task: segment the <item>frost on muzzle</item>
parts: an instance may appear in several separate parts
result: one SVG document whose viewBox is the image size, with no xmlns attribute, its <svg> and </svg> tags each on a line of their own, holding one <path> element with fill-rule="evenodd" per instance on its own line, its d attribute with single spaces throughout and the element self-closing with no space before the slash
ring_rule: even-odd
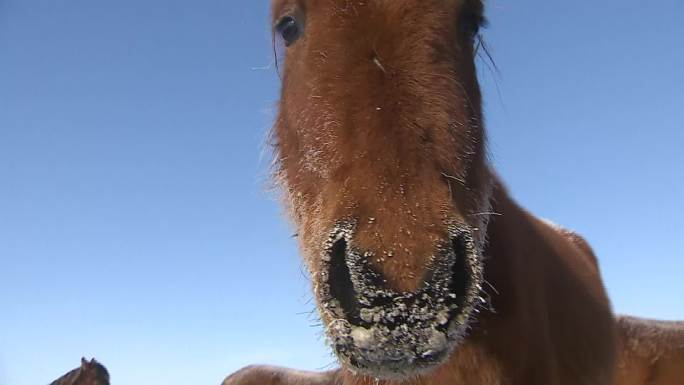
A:
<svg viewBox="0 0 684 385">
<path fill-rule="evenodd" d="M 319 309 L 326 323 L 327 337 L 340 361 L 351 370 L 376 377 L 393 378 L 419 373 L 435 366 L 445 360 L 463 336 L 472 313 L 481 302 L 482 264 L 480 256 L 472 240 L 472 231 L 465 226 L 450 226 L 450 240 L 444 243 L 431 258 L 420 288 L 413 292 L 399 292 L 387 287 L 381 275 L 370 263 L 374 254 L 357 250 L 353 244 L 354 226 L 352 222 L 337 225 L 324 246 L 323 264 L 316 287 L 319 301 Z"/>
</svg>

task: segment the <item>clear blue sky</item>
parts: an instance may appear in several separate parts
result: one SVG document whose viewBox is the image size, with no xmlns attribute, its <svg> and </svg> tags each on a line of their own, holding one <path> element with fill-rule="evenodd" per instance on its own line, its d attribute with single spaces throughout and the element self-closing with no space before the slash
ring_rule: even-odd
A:
<svg viewBox="0 0 684 385">
<path fill-rule="evenodd" d="M 43 385 L 75 366 L 82 355 L 98 357 L 111 369 L 114 385 L 218 384 L 226 374 L 247 363 L 262 362 L 316 369 L 333 362 L 307 312 L 313 308 L 293 238 L 274 196 L 266 192 L 269 154 L 261 146 L 274 114 L 279 82 L 272 66 L 267 1 L 219 0 L 184 1 L 0 0 L 0 385 Z M 534 212 L 579 231 L 591 241 L 599 256 L 616 311 L 655 317 L 684 319 L 684 153 L 684 3 L 680 0 L 609 0 L 589 3 L 531 0 L 493 0 L 489 2 L 490 29 L 484 31 L 502 75 L 482 71 L 493 162 L 519 201 Z"/>
</svg>

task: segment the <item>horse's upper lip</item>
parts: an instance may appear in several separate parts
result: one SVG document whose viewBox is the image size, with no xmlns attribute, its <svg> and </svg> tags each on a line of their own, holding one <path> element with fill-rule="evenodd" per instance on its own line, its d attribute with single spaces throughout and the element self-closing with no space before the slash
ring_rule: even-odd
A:
<svg viewBox="0 0 684 385">
<path fill-rule="evenodd" d="M 387 287 L 380 275 L 370 264 L 369 260 L 372 255 L 355 250 L 349 243 L 351 229 L 334 234 L 326 251 L 326 258 L 329 268 L 319 288 L 323 314 L 328 321 L 328 335 L 339 358 L 353 368 L 375 376 L 391 377 L 428 368 L 442 361 L 462 336 L 473 309 L 477 306 L 482 278 L 482 269 L 480 259 L 474 248 L 470 232 L 461 230 L 454 231 L 449 245 L 440 249 L 438 255 L 432 259 L 423 283 L 419 289 L 413 292 L 399 292 Z"/>
</svg>

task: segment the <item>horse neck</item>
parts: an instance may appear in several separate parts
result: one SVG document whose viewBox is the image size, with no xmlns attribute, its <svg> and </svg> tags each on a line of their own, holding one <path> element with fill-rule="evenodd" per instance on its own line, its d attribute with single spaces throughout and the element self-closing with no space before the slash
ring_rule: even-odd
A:
<svg viewBox="0 0 684 385">
<path fill-rule="evenodd" d="M 71 385 L 75 383 L 81 373 L 81 368 L 77 368 L 69 372 L 63 376 L 56 380 L 49 384 L 52 385 Z"/>
<path fill-rule="evenodd" d="M 499 344 L 497 331 L 502 330 L 503 334 L 512 335 L 511 330 L 516 330 L 521 313 L 529 313 L 534 305 L 526 301 L 525 295 L 531 282 L 535 280 L 536 276 L 544 273 L 533 263 L 537 258 L 534 252 L 529 252 L 534 246 L 545 243 L 544 235 L 536 230 L 540 222 L 516 203 L 498 177 L 494 177 L 492 192 L 492 215 L 487 227 L 487 242 L 482 253 L 485 265 L 485 284 L 483 288 L 487 302 L 473 326 L 474 339 L 477 343 L 492 344 Z M 486 337 L 481 335 L 481 330 L 487 330 Z"/>
<path fill-rule="evenodd" d="M 525 298 L 529 282 L 526 274 L 537 274 L 527 266 L 526 250 L 530 245 L 541 241 L 539 233 L 532 231 L 536 219 L 515 203 L 500 180 L 492 173 L 491 209 L 492 215 L 487 226 L 487 242 L 484 247 L 483 255 L 485 266 L 485 284 L 483 288 L 487 302 L 472 322 L 469 335 L 453 354 L 448 364 L 435 372 L 430 378 L 426 378 L 425 384 L 442 383 L 446 385 L 478 383 L 484 385 L 502 385 L 510 383 L 503 373 L 511 373 L 519 365 L 523 363 L 520 359 L 527 356 L 530 348 L 522 336 L 529 320 L 524 315 L 534 314 L 536 305 Z"/>
<path fill-rule="evenodd" d="M 610 377 L 612 368 L 614 323 L 611 309 L 593 253 L 588 246 L 572 240 L 567 232 L 531 215 L 514 201 L 500 182 L 496 180 L 493 195 L 493 210 L 496 214 L 487 226 L 488 241 L 484 253 L 486 283 L 484 288 L 489 304 L 478 316 L 467 343 L 486 353 L 486 359 L 507 373 L 524 373 L 524 379 L 518 379 L 517 383 L 533 384 L 540 383 L 551 384 L 550 379 L 583 372 L 587 378 L 604 379 Z M 468 358 L 456 352 L 456 356 L 467 362 Z"/>
</svg>

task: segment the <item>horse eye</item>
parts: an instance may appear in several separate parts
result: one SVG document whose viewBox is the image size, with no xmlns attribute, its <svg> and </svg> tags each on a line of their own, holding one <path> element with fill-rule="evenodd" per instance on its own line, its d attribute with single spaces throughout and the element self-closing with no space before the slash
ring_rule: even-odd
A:
<svg viewBox="0 0 684 385">
<path fill-rule="evenodd" d="M 470 38 L 474 38 L 479 33 L 480 29 L 486 22 L 483 16 L 471 13 L 467 13 L 463 15 L 460 21 L 460 29 L 464 35 Z"/>
<path fill-rule="evenodd" d="M 301 35 L 302 30 L 297 20 L 292 16 L 284 16 L 276 23 L 275 30 L 282 37 L 284 41 L 286 46 L 289 46 L 295 42 Z"/>
</svg>

